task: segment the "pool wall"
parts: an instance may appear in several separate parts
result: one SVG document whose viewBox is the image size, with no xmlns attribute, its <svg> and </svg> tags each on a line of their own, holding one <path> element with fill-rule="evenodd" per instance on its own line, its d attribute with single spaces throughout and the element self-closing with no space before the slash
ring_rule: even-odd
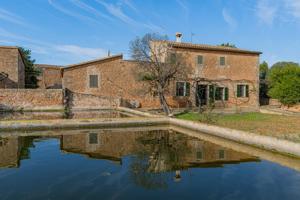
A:
<svg viewBox="0 0 300 200">
<path fill-rule="evenodd" d="M 0 133 L 3 131 L 30 130 L 64 129 L 91 128 L 128 127 L 151 126 L 165 125 L 179 127 L 218 137 L 253 146 L 298 157 L 300 157 L 300 144 L 267 136 L 264 136 L 253 133 L 205 124 L 197 122 L 194 122 L 167 117 L 154 115 L 149 113 L 139 111 L 121 107 L 120 107 L 115 110 L 129 113 L 141 117 L 121 119 L 117 118 L 113 119 L 80 119 L 58 120 L 46 120 L 12 121 L 4 121 L 0 122 Z"/>
</svg>

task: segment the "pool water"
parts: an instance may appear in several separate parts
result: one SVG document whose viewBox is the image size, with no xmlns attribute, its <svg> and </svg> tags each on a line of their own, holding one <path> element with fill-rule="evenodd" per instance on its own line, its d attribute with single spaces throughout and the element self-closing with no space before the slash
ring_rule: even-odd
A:
<svg viewBox="0 0 300 200">
<path fill-rule="evenodd" d="M 10 199 L 14 200 L 21 199 L 268 199 L 272 200 L 281 199 L 300 199 L 300 172 L 260 158 L 254 155 L 243 153 L 173 131 L 163 130 L 140 131 L 90 130 L 81 131 L 43 132 L 39 134 L 22 133 L 4 134 L 0 135 L 0 200 Z"/>
</svg>

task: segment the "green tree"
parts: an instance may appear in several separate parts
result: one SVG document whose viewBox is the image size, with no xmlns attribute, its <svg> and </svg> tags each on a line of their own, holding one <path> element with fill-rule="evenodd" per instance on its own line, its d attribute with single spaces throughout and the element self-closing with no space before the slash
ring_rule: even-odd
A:
<svg viewBox="0 0 300 200">
<path fill-rule="evenodd" d="M 237 48 L 235 44 L 227 43 L 222 43 L 220 46 L 226 47 Z"/>
<path fill-rule="evenodd" d="M 31 50 L 23 48 L 24 47 L 19 47 L 19 49 L 22 55 L 24 61 L 25 69 L 25 88 L 37 88 L 38 86 L 38 81 L 37 76 L 41 73 L 39 69 L 38 69 L 34 66 L 35 60 L 31 58 Z"/>
<path fill-rule="evenodd" d="M 264 61 L 260 64 L 259 69 L 259 71 L 260 75 L 259 73 L 260 80 L 265 80 L 267 76 L 268 70 L 269 72 L 269 67 L 267 62 L 265 61 Z"/>
<path fill-rule="evenodd" d="M 270 71 L 267 78 L 269 83 L 269 89 L 270 87 L 268 94 L 273 98 L 277 99 L 282 103 L 289 106 L 297 103 L 300 102 L 300 68 L 299 64 L 291 62 L 281 62 L 274 64 L 270 70 Z"/>
<path fill-rule="evenodd" d="M 269 69 L 268 63 L 264 61 L 260 64 L 259 69 L 260 87 L 259 94 L 260 100 L 260 104 L 263 105 L 267 105 L 268 103 L 268 101 L 265 101 L 269 99 L 268 95 L 268 85 L 266 79 Z"/>
</svg>

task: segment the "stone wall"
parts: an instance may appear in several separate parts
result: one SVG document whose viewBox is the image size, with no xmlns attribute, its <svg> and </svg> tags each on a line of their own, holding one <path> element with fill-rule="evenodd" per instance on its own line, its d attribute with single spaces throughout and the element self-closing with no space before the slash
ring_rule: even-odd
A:
<svg viewBox="0 0 300 200">
<path fill-rule="evenodd" d="M 25 86 L 25 70 L 23 61 L 19 51 L 17 47 L 0 47 L 0 73 L 2 72 L 8 75 L 7 79 L 2 80 L 0 84 L 0 88 L 24 88 Z"/>
<path fill-rule="evenodd" d="M 61 89 L 52 89 L 48 90 L 38 89 L 0 89 L 0 109 L 9 110 L 13 109 L 18 110 L 16 109 L 33 110 L 40 110 L 38 109 L 44 110 L 59 109 L 63 109 L 63 90 Z"/>
<path fill-rule="evenodd" d="M 39 88 L 44 89 L 61 89 L 62 87 L 62 67 L 60 66 L 47 65 L 39 64 L 34 65 L 41 70 L 41 74 L 38 77 L 39 82 L 38 83 Z"/>
<path fill-rule="evenodd" d="M 70 109 L 94 109 L 109 108 L 118 107 L 120 104 L 120 99 L 114 98 L 103 97 L 90 94 L 86 94 L 76 93 L 70 91 L 66 93 L 66 101 Z"/>
</svg>

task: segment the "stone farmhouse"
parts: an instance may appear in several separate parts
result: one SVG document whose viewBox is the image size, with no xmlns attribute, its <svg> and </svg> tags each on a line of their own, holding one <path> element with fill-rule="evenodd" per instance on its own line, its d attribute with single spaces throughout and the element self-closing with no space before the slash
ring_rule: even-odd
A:
<svg viewBox="0 0 300 200">
<path fill-rule="evenodd" d="M 17 47 L 5 46 L 0 46 L 0 88 L 24 88 L 25 86 L 25 69 L 23 59 L 19 49 Z"/>
<path fill-rule="evenodd" d="M 238 108 L 249 110 L 257 110 L 259 107 L 259 57 L 261 52 L 246 50 L 230 47 L 205 45 L 181 42 L 182 34 L 176 34 L 176 41 L 153 41 L 153 45 L 161 43 L 168 47 L 168 54 L 174 55 L 179 54 L 185 55 L 186 62 L 192 67 L 192 73 L 188 80 L 173 81 L 170 85 L 169 90 L 166 95 L 167 102 L 172 108 L 187 107 L 194 107 L 200 105 L 209 105 L 212 101 L 216 107 L 225 108 Z M 147 92 L 147 84 L 139 79 L 137 74 L 138 62 L 131 60 L 125 60 L 121 54 L 65 66 L 41 65 L 35 65 L 43 71 L 39 78 L 40 82 L 39 85 L 41 89 L 50 89 L 61 88 L 67 90 L 72 97 L 68 99 L 74 107 L 113 106 L 123 105 L 121 106 L 148 108 L 159 108 L 160 104 L 157 96 Z M 20 88 L 24 87 L 24 66 L 20 55 L 17 48 L 7 47 L 2 47 L 0 53 L 0 71 L 3 75 L 7 74 L 15 84 L 9 84 L 0 80 L 1 84 L 8 88 Z M 8 54 L 3 54 L 4 49 Z"/>
</svg>

